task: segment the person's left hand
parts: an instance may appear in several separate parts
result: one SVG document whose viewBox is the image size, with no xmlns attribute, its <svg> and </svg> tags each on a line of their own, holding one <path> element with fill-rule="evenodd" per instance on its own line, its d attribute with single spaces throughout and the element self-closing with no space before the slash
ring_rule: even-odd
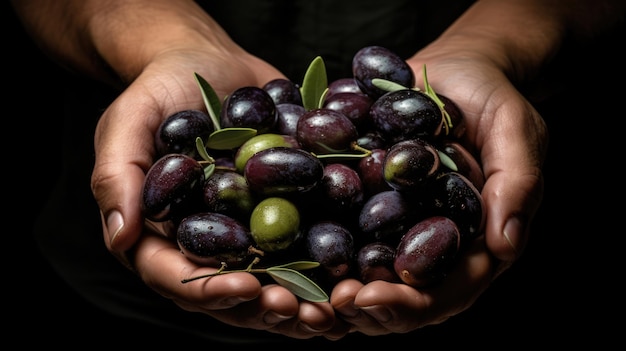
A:
<svg viewBox="0 0 626 351">
<path fill-rule="evenodd" d="M 459 258 L 457 263 L 441 283 L 429 287 L 416 289 L 407 285 L 376 281 L 365 285 L 353 279 L 341 281 L 332 291 L 331 302 L 340 317 L 353 324 L 354 329 L 369 335 L 404 333 L 429 325 L 440 323 L 470 307 L 498 275 L 507 269 L 523 252 L 528 239 L 530 223 L 541 202 L 543 191 L 543 179 L 541 170 L 547 146 L 547 133 L 545 122 L 529 102 L 521 95 L 489 56 L 465 47 L 456 48 L 440 43 L 429 47 L 428 55 L 419 53 L 407 61 L 413 69 L 419 86 L 423 89 L 422 67 L 427 64 L 428 81 L 437 93 L 444 95 L 454 101 L 464 114 L 466 130 L 461 141 L 476 157 L 483 170 L 485 181 L 481 193 L 484 202 L 486 219 L 484 231 Z"/>
<path fill-rule="evenodd" d="M 369 335 L 381 335 L 393 333 L 406 333 L 428 325 L 441 323 L 471 306 L 490 284 L 494 275 L 495 265 L 485 247 L 484 239 L 480 237 L 458 261 L 454 268 L 441 283 L 427 288 L 416 289 L 403 283 L 392 283 L 380 280 L 365 284 L 355 279 L 345 279 L 335 286 L 331 295 L 331 302 L 340 318 L 352 324 L 353 330 Z"/>
</svg>

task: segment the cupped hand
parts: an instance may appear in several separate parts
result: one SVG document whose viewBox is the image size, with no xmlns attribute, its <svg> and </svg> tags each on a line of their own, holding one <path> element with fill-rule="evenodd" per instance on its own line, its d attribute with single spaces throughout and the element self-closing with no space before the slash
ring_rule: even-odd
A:
<svg viewBox="0 0 626 351">
<path fill-rule="evenodd" d="M 96 160 L 92 175 L 92 191 L 102 213 L 104 241 L 109 251 L 134 270 L 149 287 L 173 301 L 186 310 L 206 313 L 223 322 L 237 326 L 274 332 L 297 338 L 308 338 L 336 327 L 334 311 L 329 303 L 313 303 L 301 302 L 286 289 L 278 285 L 262 286 L 254 275 L 247 273 L 234 273 L 182 284 L 181 280 L 210 272 L 212 268 L 198 267 L 182 256 L 175 242 L 167 238 L 167 230 L 154 230 L 155 226 L 146 226 L 140 211 L 141 192 L 144 176 L 155 158 L 154 136 L 159 124 L 168 116 L 183 109 L 205 109 L 201 93 L 194 76 L 194 71 L 207 80 L 221 98 L 242 86 L 261 86 L 270 80 L 284 76 L 270 65 L 242 51 L 232 54 L 209 52 L 201 50 L 180 50 L 160 53 L 106 110 L 98 123 L 95 138 Z M 346 332 L 339 330 L 340 335 Z"/>
<path fill-rule="evenodd" d="M 355 280 L 345 280 L 333 288 L 331 302 L 341 318 L 354 325 L 354 329 L 369 335 L 407 332 L 428 325 L 440 323 L 470 307 L 496 277 L 509 267 L 523 252 L 528 240 L 529 226 L 540 205 L 543 193 L 542 167 L 548 142 L 546 126 L 542 118 L 529 102 L 520 94 L 502 71 L 486 56 L 469 51 L 439 54 L 436 49 L 427 54 L 419 53 L 407 61 L 414 70 L 418 87 L 423 88 L 423 68 L 425 64 L 428 81 L 435 91 L 452 99 L 464 113 L 466 129 L 462 142 L 474 154 L 481 165 L 486 179 L 481 193 L 486 208 L 486 221 L 484 232 L 462 256 L 458 263 L 442 283 L 431 287 L 415 289 L 407 285 L 377 281 L 364 285 Z"/>
<path fill-rule="evenodd" d="M 287 289 L 277 284 L 268 284 L 262 285 L 257 277 L 250 273 L 242 272 L 224 273 L 184 282 L 184 280 L 215 273 L 218 269 L 194 265 L 182 254 L 176 243 L 161 234 L 147 229 L 139 239 L 131 257 L 134 269 L 146 284 L 163 296 L 170 299 L 184 310 L 206 314 L 221 322 L 238 327 L 266 331 L 298 339 L 306 339 L 319 335 L 326 335 L 332 338 L 340 338 L 348 332 L 350 326 L 342 321 L 336 321 L 333 308 L 329 302 L 317 303 L 300 300 Z"/>
<path fill-rule="evenodd" d="M 331 302 L 339 318 L 353 325 L 353 330 L 368 335 L 383 335 L 393 333 L 406 333 L 428 325 L 438 324 L 467 309 L 489 285 L 494 275 L 495 263 L 489 253 L 485 250 L 484 237 L 479 237 L 460 259 L 441 283 L 424 288 L 416 289 L 403 283 L 393 283 L 379 280 L 364 284 L 354 279 L 345 279 L 335 286 L 331 295 Z"/>
<path fill-rule="evenodd" d="M 274 67 L 242 51 L 218 54 L 208 51 L 189 49 L 180 49 L 162 53 L 153 59 L 105 111 L 98 123 L 95 134 L 95 164 L 92 174 L 92 191 L 103 216 L 104 238 L 108 249 L 114 253 L 121 253 L 133 246 L 139 237 L 143 226 L 143 218 L 140 212 L 140 197 L 144 176 L 155 158 L 154 136 L 161 122 L 171 114 L 186 109 L 205 109 L 200 89 L 193 73 L 197 73 L 210 83 L 221 99 L 241 86 L 261 86 L 271 79 L 284 76 Z"/>
</svg>

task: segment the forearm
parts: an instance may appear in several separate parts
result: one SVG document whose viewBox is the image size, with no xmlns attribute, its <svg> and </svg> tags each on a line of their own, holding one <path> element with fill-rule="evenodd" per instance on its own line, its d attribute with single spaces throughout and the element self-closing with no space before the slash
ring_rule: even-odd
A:
<svg viewBox="0 0 626 351">
<path fill-rule="evenodd" d="M 205 47 L 209 50 L 240 50 L 226 34 L 194 1 L 180 0 L 175 1 L 161 0 L 69 0 L 65 1 L 29 0 L 13 0 L 13 5 L 27 30 L 44 51 L 61 64 L 69 68 L 107 82 L 127 83 L 133 80 L 153 58 L 163 52 L 188 47 Z"/>
<path fill-rule="evenodd" d="M 549 0 L 483 0 L 477 2 L 462 16 L 442 34 L 432 47 L 424 51 L 425 57 L 431 54 L 438 56 L 444 51 L 455 50 L 460 55 L 481 55 L 496 64 L 513 82 L 521 84 L 533 78 L 546 63 L 550 61 L 566 42 L 583 43 L 622 21 L 626 10 L 626 2 L 619 0 L 573 0 L 569 1 Z"/>
</svg>

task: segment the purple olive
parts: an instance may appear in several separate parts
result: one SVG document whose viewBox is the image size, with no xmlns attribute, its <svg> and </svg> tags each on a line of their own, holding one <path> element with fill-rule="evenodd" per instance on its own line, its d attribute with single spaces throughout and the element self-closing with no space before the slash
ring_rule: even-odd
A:
<svg viewBox="0 0 626 351">
<path fill-rule="evenodd" d="M 436 282 L 442 279 L 456 260 L 456 256 L 460 247 L 460 234 L 455 222 L 447 217 L 439 216 L 434 216 L 425 219 L 417 223 L 404 234 L 397 247 L 394 262 L 395 271 L 403 282 L 414 287 L 422 287 Z"/>
<path fill-rule="evenodd" d="M 199 162 L 191 157 L 183 154 L 167 154 L 156 161 L 148 171 L 144 180 L 142 192 L 142 213 L 148 219 L 159 222 L 186 216 L 186 211 L 192 211 L 194 205 L 202 202 L 202 189 L 205 178 L 203 168 Z"/>
<path fill-rule="evenodd" d="M 248 249 L 256 244 L 248 228 L 238 221 L 226 215 L 210 212 L 202 212 L 185 217 L 178 226 L 176 235 L 177 241 L 182 252 L 187 258 L 196 264 L 218 268 L 225 264 L 231 268 L 243 267 L 251 262 L 254 252 Z"/>
</svg>

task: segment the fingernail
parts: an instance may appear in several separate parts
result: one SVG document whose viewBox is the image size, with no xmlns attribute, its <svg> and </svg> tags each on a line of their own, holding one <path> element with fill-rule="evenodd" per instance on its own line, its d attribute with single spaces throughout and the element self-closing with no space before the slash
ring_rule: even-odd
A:
<svg viewBox="0 0 626 351">
<path fill-rule="evenodd" d="M 518 255 L 519 242 L 514 242 L 513 239 L 518 240 L 523 237 L 523 233 L 522 222 L 516 217 L 512 217 L 506 223 L 503 231 L 503 235 L 510 246 L 513 250 L 516 256 Z"/>
<path fill-rule="evenodd" d="M 270 311 L 265 314 L 263 319 L 265 323 L 270 324 L 272 325 L 283 321 L 292 318 L 289 316 L 287 316 L 279 314 L 273 311 Z"/>
<path fill-rule="evenodd" d="M 107 231 L 110 239 L 110 243 L 111 247 L 114 247 L 114 243 L 124 225 L 124 220 L 121 213 L 118 211 L 114 211 L 109 214 L 106 221 Z"/>
<path fill-rule="evenodd" d="M 391 320 L 392 316 L 389 310 L 382 306 L 378 305 L 376 306 L 362 307 L 361 310 L 362 311 L 375 318 L 378 322 L 383 323 L 385 323 Z"/>
</svg>

